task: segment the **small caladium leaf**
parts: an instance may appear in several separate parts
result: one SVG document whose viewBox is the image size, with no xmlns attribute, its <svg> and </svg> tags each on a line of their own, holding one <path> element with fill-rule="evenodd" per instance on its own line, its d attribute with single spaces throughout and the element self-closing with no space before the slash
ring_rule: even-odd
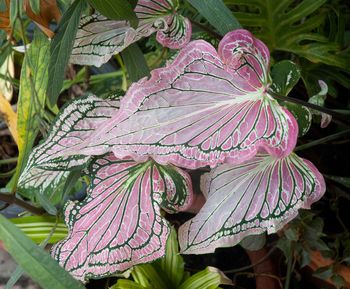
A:
<svg viewBox="0 0 350 289">
<path fill-rule="evenodd" d="M 98 278 L 118 272 L 124 271 L 137 264 L 149 262 L 164 256 L 166 242 L 170 232 L 170 228 L 166 220 L 161 217 L 160 207 L 173 208 L 184 210 L 189 206 L 192 198 L 192 190 L 190 180 L 188 176 L 178 182 L 177 178 L 187 174 L 172 166 L 162 167 L 152 161 L 144 163 L 138 163 L 129 159 L 119 160 L 112 154 L 91 161 L 88 168 L 91 184 L 88 189 L 88 196 L 84 201 L 67 203 L 65 210 L 65 219 L 69 229 L 69 235 L 65 240 L 57 244 L 52 250 L 53 257 L 58 260 L 60 264 L 76 278 L 83 281 L 92 278 Z M 177 177 L 173 180 L 169 178 L 173 175 Z"/>
<path fill-rule="evenodd" d="M 189 20 L 181 15 L 175 14 L 167 17 L 166 22 L 167 24 L 166 29 L 160 30 L 157 33 L 156 39 L 160 43 L 165 47 L 173 49 L 179 49 L 183 47 L 190 41 L 192 30 L 191 24 Z"/>
<path fill-rule="evenodd" d="M 254 38 L 251 33 L 245 30 L 235 30 L 224 37 L 219 46 L 219 54 L 209 43 L 200 40 L 192 42 L 179 52 L 178 56 L 166 67 L 154 70 L 149 80 L 145 78 L 132 85 L 121 103 L 121 111 L 107 123 L 94 135 L 82 145 L 72 150 L 71 154 L 81 153 L 88 154 L 101 154 L 111 150 L 120 158 L 131 156 L 140 161 L 144 161 L 150 155 L 161 164 L 171 163 L 180 167 L 193 168 L 209 165 L 213 167 L 225 161 L 233 163 L 241 162 L 254 156 L 260 149 L 276 156 L 288 155 L 295 146 L 298 129 L 297 124 L 293 116 L 268 94 L 267 89 L 270 84 L 268 73 L 269 55 L 267 47 L 260 41 Z"/>
<path fill-rule="evenodd" d="M 312 122 L 312 114 L 310 109 L 302 105 L 294 103 L 288 102 L 286 102 L 282 105 L 285 107 L 292 113 L 296 120 L 298 124 L 299 132 L 299 136 L 304 136 L 309 130 L 311 126 Z"/>
<path fill-rule="evenodd" d="M 287 96 L 300 79 L 301 75 L 300 69 L 294 62 L 287 60 L 283 60 L 273 65 L 271 69 L 272 84 L 270 88 L 273 92 L 283 96 Z M 283 105 L 285 107 L 290 111 L 295 118 L 298 124 L 299 130 L 299 136 L 305 135 L 311 127 L 312 117 L 311 111 L 307 107 L 293 103 L 289 102 L 284 102 Z"/>
<path fill-rule="evenodd" d="M 315 104 L 319 106 L 324 106 L 325 100 L 327 96 L 328 91 L 328 87 L 326 83 L 324 81 L 320 80 L 319 79 L 319 84 L 321 89 L 319 93 L 311 97 L 309 100 L 310 103 Z M 323 128 L 327 127 L 330 123 L 332 119 L 332 116 L 328 114 L 320 112 L 316 110 L 311 110 L 312 114 L 321 116 L 321 128 Z"/>
<path fill-rule="evenodd" d="M 280 229 L 297 215 L 300 208 L 309 208 L 312 203 L 320 199 L 325 191 L 325 183 L 323 177 L 312 163 L 299 157 L 293 153 L 286 157 L 282 158 L 266 155 L 259 155 L 239 165 L 223 164 L 204 176 L 203 188 L 208 196 L 207 201 L 198 214 L 191 220 L 185 223 L 179 230 L 179 240 L 182 251 L 186 254 L 195 254 L 210 253 L 219 247 L 226 247 L 235 245 L 248 235 L 260 234 L 264 232 L 273 233 Z"/>
<path fill-rule="evenodd" d="M 158 1 L 148 0 L 139 0 L 134 10 L 139 20 L 138 28 L 134 29 L 128 21 L 123 21 L 111 20 L 99 14 L 82 17 L 74 45 L 70 61 L 73 63 L 84 65 L 91 65 L 100 66 L 109 60 L 113 55 L 118 53 L 133 43 L 156 32 L 157 32 L 157 39 L 163 46 L 175 49 L 181 48 L 189 42 L 191 35 L 191 25 L 188 19 L 181 16 L 176 13 L 178 6 L 177 0 L 162 0 Z"/>
<path fill-rule="evenodd" d="M 293 62 L 288 60 L 284 60 L 277 63 L 272 66 L 271 71 L 272 82 L 271 89 L 276 93 L 280 95 L 287 96 L 289 93 L 298 82 L 301 76 L 300 70 L 298 66 Z"/>
</svg>

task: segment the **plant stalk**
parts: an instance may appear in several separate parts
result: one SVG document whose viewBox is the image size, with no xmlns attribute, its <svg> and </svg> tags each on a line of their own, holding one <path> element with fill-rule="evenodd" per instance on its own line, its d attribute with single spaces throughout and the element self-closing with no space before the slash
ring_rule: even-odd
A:
<svg viewBox="0 0 350 289">
<path fill-rule="evenodd" d="M 45 210 L 36 207 L 31 205 L 26 202 L 22 200 L 17 198 L 15 195 L 9 194 L 1 194 L 0 192 L 0 201 L 2 201 L 6 203 L 11 205 L 14 204 L 19 206 L 36 215 L 43 215 L 45 212 Z"/>
</svg>

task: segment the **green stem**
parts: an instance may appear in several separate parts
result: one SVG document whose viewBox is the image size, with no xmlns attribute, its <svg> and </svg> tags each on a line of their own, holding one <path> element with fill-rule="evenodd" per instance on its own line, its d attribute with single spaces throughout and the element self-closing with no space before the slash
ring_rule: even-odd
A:
<svg viewBox="0 0 350 289">
<path fill-rule="evenodd" d="M 18 157 L 17 159 L 17 157 L 12 157 L 14 158 L 11 158 L 0 160 L 0 165 L 9 164 L 9 163 L 13 163 L 17 162 Z"/>
<path fill-rule="evenodd" d="M 342 131 L 332 135 L 327 136 L 323 138 L 318 139 L 305 144 L 299 146 L 294 149 L 295 152 L 298 151 L 307 149 L 312 147 L 329 141 L 334 140 L 340 137 L 345 135 L 350 134 L 350 129 L 348 129 L 343 131 Z"/>
<path fill-rule="evenodd" d="M 294 248 L 294 244 L 293 240 L 291 246 L 290 250 L 290 254 L 288 260 L 287 267 L 286 278 L 285 282 L 284 289 L 289 289 L 290 287 L 290 282 L 293 269 L 293 264 Z"/>
<path fill-rule="evenodd" d="M 290 97 L 284 96 L 279 95 L 274 92 L 270 90 L 269 90 L 268 94 L 278 100 L 290 102 L 302 105 L 311 109 L 319 111 L 330 115 L 335 118 L 347 121 L 348 122 L 350 121 L 349 117 L 344 116 L 344 113 L 340 112 L 339 110 L 335 110 L 316 105 L 302 100 Z"/>
<path fill-rule="evenodd" d="M 14 204 L 19 206 L 36 215 L 42 215 L 46 212 L 40 208 L 35 207 L 22 200 L 17 198 L 15 195 L 11 194 L 1 194 L 0 192 L 0 201 L 2 201 L 8 204 Z"/>
</svg>

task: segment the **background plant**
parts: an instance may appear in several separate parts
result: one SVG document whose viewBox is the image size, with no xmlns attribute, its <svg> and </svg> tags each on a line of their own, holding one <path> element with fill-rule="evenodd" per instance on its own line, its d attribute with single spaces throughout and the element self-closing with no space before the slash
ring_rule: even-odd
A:
<svg viewBox="0 0 350 289">
<path fill-rule="evenodd" d="M 7 14 L 5 1 L 2 5 L 2 11 L 12 27 L 11 32 L 5 21 L 2 22 L 10 33 L 8 41 L 6 34 L 2 31 L 1 61 L 5 63 L 14 56 L 17 75 L 11 74 L 10 63 L 1 75 L 15 89 L 11 104 L 17 104 L 17 116 L 6 103 L 0 107 L 18 144 L 19 154 L 17 160 L 13 159 L 17 154 L 13 141 L 6 137 L 4 142 L 2 167 L 4 171 L 2 185 L 8 187 L 2 190 L 4 201 L 22 205 L 33 213 L 47 212 L 60 215 L 61 207 L 67 197 L 85 187 L 86 179 L 80 178 L 78 174 L 70 174 L 64 183 L 48 198 L 42 198 L 17 190 L 17 183 L 20 173 L 26 165 L 29 154 L 34 144 L 38 142 L 37 134 L 45 136 L 48 127 L 61 105 L 87 89 L 100 94 L 110 92 L 112 87 L 126 89 L 131 79 L 136 80 L 149 72 L 148 65 L 152 68 L 161 66 L 172 52 L 162 48 L 152 39 L 139 42 L 141 49 L 134 45 L 125 50 L 103 69 L 70 67 L 67 76 L 73 79 L 64 79 L 64 70 L 69 58 L 74 32 L 81 14 L 87 7 L 85 1 L 75 1 L 72 6 L 66 1 L 58 1 L 59 10 L 63 16 L 59 29 L 51 45 L 38 30 L 33 37 L 31 20 L 38 22 L 28 11 L 28 7 L 37 12 L 39 7 L 43 12 L 45 7 L 37 1 L 13 1 Z M 308 1 L 283 1 L 278 5 L 265 1 L 224 1 L 230 11 L 221 7 L 222 2 L 204 1 L 185 1 L 180 3 L 180 12 L 191 20 L 194 26 L 194 37 L 205 37 L 214 43 L 224 34 L 240 25 L 251 30 L 269 46 L 275 63 L 286 58 L 296 62 L 301 75 L 301 81 L 295 80 L 296 86 L 287 93 L 291 97 L 306 101 L 312 96 L 319 92 L 318 80 L 324 80 L 328 85 L 331 98 L 326 98 L 326 105 L 337 109 L 348 110 L 347 94 L 349 87 L 348 75 L 349 71 L 348 28 L 349 8 L 347 3 L 335 1 Z M 316 243 L 322 238 L 331 248 L 330 254 L 337 262 L 346 263 L 348 253 L 346 242 L 341 242 L 347 235 L 348 224 L 343 220 L 344 208 L 338 200 L 348 200 L 347 193 L 346 164 L 336 151 L 346 154 L 344 137 L 348 132 L 348 122 L 346 114 L 339 115 L 340 111 L 327 111 L 333 115 L 335 121 L 325 130 L 319 129 L 317 123 L 312 124 L 310 131 L 299 141 L 301 145 L 311 142 L 302 154 L 315 161 L 320 154 L 324 157 L 316 162 L 322 173 L 327 173 L 330 188 L 326 198 L 319 206 L 326 208 L 336 217 L 337 231 L 327 235 L 317 234 Z M 299 260 L 298 254 L 306 255 L 307 249 L 293 248 L 285 252 L 293 260 Z M 29 43 L 24 60 L 19 52 L 13 52 L 12 45 Z M 124 7 L 125 15 L 113 15 L 118 19 L 131 19 L 132 11 Z M 336 142 L 339 137 L 343 143 L 311 147 L 326 141 Z M 298 104 L 294 110 L 295 115 L 306 109 Z M 325 269 L 326 274 L 318 276 L 329 277 L 328 271 L 334 273 L 333 266 L 331 270 Z M 18 192 L 25 196 L 26 206 L 19 196 Z M 57 18 L 50 15 L 44 15 L 49 21 Z M 14 161 L 18 161 L 16 171 L 12 171 Z M 18 70 L 22 66 L 21 78 L 18 77 Z M 293 242 L 300 238 L 292 237 L 286 233 Z M 51 62 L 48 61 L 50 45 L 51 49 Z M 329 156 L 329 150 L 334 152 L 332 160 Z M 343 165 L 335 167 L 335 160 Z M 46 95 L 46 85 L 51 91 Z M 56 98 L 63 87 L 58 102 Z M 327 222 L 328 214 L 322 215 Z M 287 107 L 291 102 L 285 102 Z M 336 281 L 341 278 L 333 277 Z M 218 8 L 213 10 L 213 5 Z M 22 4 L 26 5 L 24 10 Z"/>
</svg>

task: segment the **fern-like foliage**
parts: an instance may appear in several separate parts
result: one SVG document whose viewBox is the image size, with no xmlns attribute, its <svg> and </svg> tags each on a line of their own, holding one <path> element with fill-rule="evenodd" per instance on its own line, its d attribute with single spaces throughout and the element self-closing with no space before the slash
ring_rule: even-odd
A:
<svg viewBox="0 0 350 289">
<path fill-rule="evenodd" d="M 302 0 L 298 1 L 290 0 L 225 0 L 226 5 L 232 10 L 239 21 L 243 26 L 254 32 L 256 36 L 268 44 L 270 51 L 280 51 L 292 53 L 300 57 L 303 57 L 314 63 L 321 63 L 342 68 L 346 70 L 350 70 L 350 56 L 349 49 L 343 48 L 343 29 L 338 29 L 338 34 L 335 38 L 330 28 L 331 24 L 328 23 L 329 15 L 334 12 L 326 4 L 327 0 Z M 338 23 L 340 26 L 342 20 L 338 18 Z"/>
</svg>

